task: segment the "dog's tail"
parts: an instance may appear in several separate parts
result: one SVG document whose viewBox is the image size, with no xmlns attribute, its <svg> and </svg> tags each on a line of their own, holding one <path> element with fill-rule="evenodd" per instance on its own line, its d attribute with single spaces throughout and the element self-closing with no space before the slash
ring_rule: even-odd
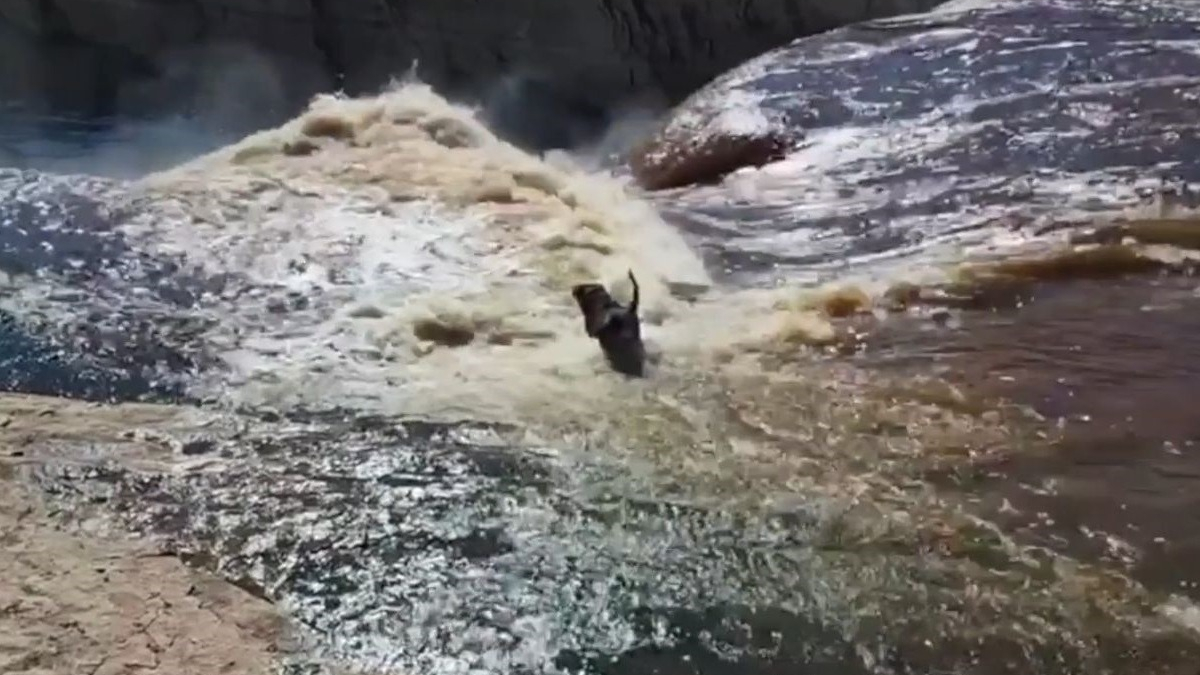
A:
<svg viewBox="0 0 1200 675">
<path fill-rule="evenodd" d="M 628 277 L 632 285 L 632 296 L 629 308 L 629 314 L 636 315 L 638 311 L 639 301 L 639 285 L 631 269 L 628 272 Z"/>
</svg>

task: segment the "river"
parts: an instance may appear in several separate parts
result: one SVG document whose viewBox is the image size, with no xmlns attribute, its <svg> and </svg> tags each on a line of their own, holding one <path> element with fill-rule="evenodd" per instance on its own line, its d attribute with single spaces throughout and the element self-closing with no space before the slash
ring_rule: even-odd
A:
<svg viewBox="0 0 1200 675">
<path fill-rule="evenodd" d="M 1185 106 L 1200 74 L 1183 55 L 1197 26 L 1047 2 L 1041 28 L 1024 13 L 879 21 L 862 32 L 803 40 L 712 85 L 769 90 L 764 109 L 803 107 L 808 137 L 784 160 L 708 184 L 645 192 L 608 152 L 650 132 L 639 115 L 602 143 L 537 154 L 501 140 L 474 111 L 409 78 L 372 97 L 319 96 L 290 122 L 232 139 L 185 120 L 63 120 L 9 112 L 0 121 L 0 259 L 6 443 L 25 443 L 17 473 L 73 528 L 131 533 L 280 607 L 305 645 L 280 659 L 289 672 L 458 673 L 1192 673 L 1200 647 L 1197 422 L 1188 401 L 1200 380 L 1189 180 L 1200 179 L 1193 151 L 1200 122 Z M 653 362 L 649 378 L 634 381 L 609 373 L 572 304 L 570 284 L 600 279 L 625 296 L 627 269 L 638 274 Z M 41 419 L 21 393 L 78 399 Z M 1153 93 L 1127 100 L 1096 86 L 1107 77 Z M 1125 59 L 1076 37 L 1118 33 Z M 1069 79 L 1087 49 L 1094 81 Z M 936 83 L 908 91 L 895 73 Z M 979 46 L 979 32 L 1017 39 Z M 1053 76 L 1056 89 L 1019 90 Z"/>
</svg>

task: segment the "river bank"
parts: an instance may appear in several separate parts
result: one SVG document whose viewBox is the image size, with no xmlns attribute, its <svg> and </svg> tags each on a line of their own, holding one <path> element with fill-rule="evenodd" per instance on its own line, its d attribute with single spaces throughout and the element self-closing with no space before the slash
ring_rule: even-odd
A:
<svg viewBox="0 0 1200 675">
<path fill-rule="evenodd" d="M 285 624 L 273 606 L 208 572 L 195 569 L 150 542 L 92 523 L 65 524 L 57 510 L 17 478 L 21 466 L 41 461 L 48 445 L 74 431 L 101 443 L 118 439 L 103 439 L 102 409 L 54 398 L 0 396 L 0 670 L 11 675 L 71 674 L 114 675 L 127 673 L 215 675 L 229 673 L 260 675 L 276 672 L 274 663 L 287 644 Z M 123 414 L 108 425 L 114 431 L 134 421 Z"/>
<path fill-rule="evenodd" d="M 270 603 L 306 641 L 296 653 L 280 645 L 276 665 L 308 674 L 329 662 L 376 675 L 733 674 L 1191 675 L 1200 654 L 1191 520 L 1197 426 L 1183 402 L 1195 386 L 1195 181 L 1196 9 L 1165 0 L 1149 8 L 1076 0 L 965 1 L 928 14 L 865 23 L 796 42 L 737 68 L 676 109 L 643 170 L 599 161 L 600 151 L 530 153 L 490 127 L 487 109 L 467 107 L 412 77 L 374 96 L 321 95 L 298 117 L 153 174 L 124 179 L 0 169 L 0 363 L 8 390 L 106 401 L 102 404 L 0 396 L 8 475 L 82 546 L 127 534 Z M 581 328 L 572 285 L 600 281 L 624 298 L 630 270 L 641 281 L 643 330 L 653 356 L 649 378 L 616 377 Z M 773 162 L 720 140 L 767 138 Z"/>
</svg>

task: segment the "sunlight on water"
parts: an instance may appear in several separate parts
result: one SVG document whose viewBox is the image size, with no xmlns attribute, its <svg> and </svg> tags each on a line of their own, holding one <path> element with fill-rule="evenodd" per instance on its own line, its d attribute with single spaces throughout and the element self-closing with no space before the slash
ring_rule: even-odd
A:
<svg viewBox="0 0 1200 675">
<path fill-rule="evenodd" d="M 931 360 L 897 359 L 882 369 L 865 347 L 942 341 L 973 310 L 1011 311 L 1039 284 L 1193 271 L 1191 212 L 1139 213 L 1140 190 L 1160 177 L 1110 181 L 1111 161 L 1076 172 L 1025 170 L 1059 151 L 1063 138 L 1027 134 L 1021 154 L 991 134 L 1005 115 L 985 108 L 1011 98 L 914 102 L 896 92 L 900 116 L 864 92 L 841 112 L 853 117 L 815 127 L 784 161 L 732 174 L 717 184 L 646 195 L 587 157 L 535 157 L 497 138 L 476 115 L 415 81 L 366 97 L 320 96 L 296 119 L 162 170 L 107 152 L 129 142 L 99 137 L 96 163 L 143 174 L 129 181 L 1 171 L 5 333 L 22 352 L 0 357 L 19 371 L 10 389 L 57 378 L 78 396 L 83 376 L 184 388 L 203 408 L 52 405 L 53 428 L 27 399 L 3 398 L 0 441 L 45 444 L 48 459 L 21 467 L 88 528 L 114 520 L 280 604 L 317 653 L 369 672 L 644 672 L 864 672 L 1075 672 L 1121 673 L 1157 658 L 1164 673 L 1195 663 L 1194 607 L 1182 597 L 1133 583 L 1123 569 L 1072 558 L 983 520 L 970 492 L 935 487 L 935 477 L 965 478 L 1059 450 L 1064 430 L 1029 406 L 970 390 Z M 629 381 L 608 371 L 569 294 L 572 284 L 599 280 L 627 299 L 629 270 L 641 281 L 643 326 L 653 354 L 651 378 Z M 928 27 L 887 44 L 830 46 L 805 69 L 780 70 L 768 59 L 738 70 L 731 79 L 839 78 L 886 53 L 972 65 L 978 38 L 967 28 Z M 792 94 L 732 95 L 713 123 L 746 134 L 787 119 L 764 109 Z M 1072 111 L 1071 121 L 1098 129 L 1116 119 L 1112 108 L 1093 106 Z M 25 141 L 20 133 L 5 146 L 54 164 L 57 148 Z M 1010 150 L 1035 187 L 985 165 Z M 714 255 L 733 272 L 713 280 L 706 265 Z M 53 351 L 89 355 L 79 366 Z"/>
</svg>

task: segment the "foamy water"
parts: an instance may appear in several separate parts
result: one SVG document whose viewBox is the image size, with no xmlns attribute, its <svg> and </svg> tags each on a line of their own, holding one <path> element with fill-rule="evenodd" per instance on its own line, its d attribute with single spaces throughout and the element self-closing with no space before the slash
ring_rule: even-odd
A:
<svg viewBox="0 0 1200 675">
<path fill-rule="evenodd" d="M 221 315 L 208 339 L 231 369 L 208 385 L 229 402 L 286 406 L 355 402 L 392 412 L 461 415 L 509 420 L 525 417 L 519 406 L 575 401 L 586 410 L 624 384 L 607 373 L 568 292 L 572 284 L 600 280 L 627 294 L 622 281 L 628 269 L 638 276 L 651 335 L 679 350 L 686 302 L 672 295 L 672 289 L 696 293 L 712 285 L 700 260 L 674 230 L 616 179 L 548 164 L 499 141 L 466 110 L 447 103 L 422 85 L 405 85 L 377 97 L 357 100 L 323 97 L 294 122 L 136 183 L 139 213 L 122 232 L 149 251 L 212 275 L 237 275 L 247 285 L 304 305 L 267 314 L 263 302 L 211 297 Z M 474 337 L 469 345 L 449 347 L 436 334 L 457 330 Z"/>
<path fill-rule="evenodd" d="M 996 629 L 1024 646 L 1062 641 L 1099 660 L 1089 629 L 1097 611 L 1127 635 L 1173 631 L 1195 613 L 1189 603 L 1150 594 L 1121 578 L 1013 542 L 922 482 L 931 468 L 981 463 L 1014 447 L 1040 447 L 1043 419 L 1002 403 L 979 415 L 965 395 L 928 372 L 885 378 L 828 353 L 849 343 L 830 298 L 866 311 L 897 282 L 929 283 L 953 279 L 957 263 L 1067 243 L 1068 233 L 979 226 L 1007 214 L 1004 206 L 904 212 L 904 206 L 997 191 L 1069 215 L 1129 207 L 1142 184 L 1090 184 L 1091 175 L 1048 172 L 1023 178 L 922 174 L 894 193 L 861 185 L 911 160 L 972 140 L 987 125 L 968 121 L 979 102 L 965 99 L 911 118 L 816 128 L 784 162 L 731 175 L 719 186 L 687 190 L 682 210 L 738 206 L 708 222 L 744 253 L 802 257 L 777 287 L 726 287 L 709 277 L 700 253 L 657 213 L 671 193 L 652 204 L 617 177 L 570 157 L 535 158 L 496 138 L 470 111 L 411 81 L 364 99 L 321 96 L 295 121 L 131 184 L 98 181 L 88 188 L 128 214 L 114 232 L 147 258 L 118 270 L 86 300 L 92 312 L 195 320 L 188 338 L 210 357 L 186 385 L 230 421 L 236 408 L 327 409 L 508 423 L 501 440 L 571 477 L 537 498 L 485 496 L 513 546 L 513 576 L 551 564 L 559 577 L 515 582 L 502 567 L 459 565 L 435 545 L 398 564 L 382 544 L 295 581 L 304 551 L 281 543 L 275 528 L 346 551 L 360 530 L 403 540 L 409 512 L 421 532 L 461 534 L 478 494 L 464 454 L 496 452 L 488 443 L 436 449 L 436 478 L 420 488 L 403 481 L 425 470 L 423 450 L 349 430 L 332 442 L 320 423 L 261 429 L 261 436 L 297 437 L 280 456 L 257 457 L 251 443 L 233 435 L 206 477 L 160 488 L 183 506 L 129 516 L 148 530 L 179 517 L 193 545 L 221 548 L 222 564 L 274 590 L 302 623 L 324 633 L 322 648 L 363 669 L 440 673 L 541 668 L 564 649 L 628 650 L 645 643 L 613 606 L 639 603 L 613 579 L 628 572 L 651 587 L 649 605 L 760 602 L 832 625 L 869 670 L 882 661 L 894 622 L 903 641 L 953 636 L 965 644 Z M 571 284 L 600 280 L 627 296 L 626 270 L 638 275 L 654 367 L 646 380 L 627 380 L 608 371 L 570 296 Z M 56 279 L 35 275 L 12 281 L 0 308 L 53 324 L 81 321 Z M 846 238 L 823 238 L 816 229 L 755 226 L 874 215 L 896 203 L 888 245 L 844 254 Z M 601 528 L 589 509 L 614 498 L 710 510 L 678 528 L 670 516 L 643 525 L 628 503 Z M 194 301 L 168 307 L 144 270 L 160 259 L 200 280 Z M 730 130 L 751 133 L 781 121 L 759 108 L 764 97 L 742 92 L 716 119 Z M 481 606 L 495 604 L 516 617 L 517 649 L 475 624 Z M 966 59 L 977 47 L 963 31 L 945 30 L 900 46 L 936 45 Z M 261 492 L 275 480 L 330 509 L 293 512 L 286 498 Z M 825 52 L 827 65 L 878 57 L 871 45 L 842 45 Z M 331 578 L 359 580 L 338 614 L 325 609 Z M 1076 109 L 1079 124 L 1102 128 L 1118 115 L 1110 105 Z M 232 555 L 222 548 L 238 528 L 257 533 Z M 774 67 L 759 60 L 734 73 L 749 80 Z M 353 478 L 356 492 L 324 485 L 327 474 Z M 218 495 L 196 514 L 187 506 L 198 494 Z M 770 518 L 803 518 L 798 535 Z M 723 579 L 745 572 L 744 585 L 724 591 Z M 437 646 L 443 619 L 453 627 L 453 637 Z M 863 115 L 876 114 L 869 101 L 851 101 Z M 879 308 L 863 322 L 889 320 Z M 322 513 L 344 518 L 341 532 Z M 1143 610 L 1167 607 L 1166 619 Z"/>
<path fill-rule="evenodd" d="M 269 495 L 258 508 L 247 507 L 261 462 L 253 457 L 225 457 L 186 479 L 218 481 L 212 487 L 171 486 L 166 491 L 186 501 L 194 488 L 238 506 L 216 508 L 216 532 L 202 516 L 171 535 L 198 547 L 263 528 L 258 509 L 281 509 L 272 530 L 243 543 L 221 571 L 245 574 L 273 591 L 302 624 L 327 631 L 317 649 L 360 668 L 458 674 L 473 667 L 549 669 L 547 661 L 565 649 L 627 650 L 639 644 L 628 618 L 610 609 L 627 601 L 612 580 L 622 567 L 691 559 L 728 527 L 722 509 L 812 512 L 813 529 L 884 515 L 864 533 L 903 529 L 871 495 L 888 487 L 868 461 L 895 452 L 895 445 L 853 435 L 864 404 L 853 369 L 821 365 L 813 346 L 837 340 L 831 323 L 789 290 L 737 291 L 715 288 L 696 252 L 646 204 L 615 178 L 538 160 L 499 141 L 464 109 L 450 105 L 423 86 L 410 84 L 367 99 L 320 98 L 297 121 L 139 182 L 112 196 L 113 209 L 130 209 L 116 232 L 152 260 L 164 259 L 197 278 L 230 278 L 184 307 L 162 308 L 143 269 L 123 269 L 88 302 L 116 313 L 193 314 L 204 330 L 192 339 L 206 346 L 220 367 L 203 370 L 190 392 L 223 408 L 347 408 L 393 414 L 515 423 L 522 447 L 553 445 L 554 467 L 575 477 L 561 488 L 575 499 L 632 498 L 721 507 L 691 526 L 621 514 L 610 532 L 577 515 L 561 523 L 557 511 L 591 506 L 499 503 L 518 572 L 550 563 L 565 567 L 579 544 L 605 550 L 589 587 L 597 615 L 561 610 L 560 586 L 524 584 L 493 571 L 483 591 L 438 584 L 444 554 L 434 548 L 410 566 L 379 574 L 380 558 L 321 572 L 404 590 L 405 611 L 387 606 L 388 596 L 347 592 L 337 598 L 347 609 L 331 618 L 324 607 L 325 581 L 296 589 L 293 572 L 303 557 L 244 569 L 246 559 L 280 549 L 279 530 L 310 541 L 338 541 L 342 534 L 318 512 L 295 515 Z M 569 292 L 573 283 L 600 280 L 628 293 L 620 280 L 629 268 L 639 277 L 648 336 L 661 354 L 651 378 L 635 382 L 610 373 L 587 335 Z M 881 561 L 880 574 L 867 580 L 861 567 L 805 552 L 764 593 L 854 634 L 855 616 L 886 600 L 888 578 L 906 575 L 907 560 Z M 378 462 L 388 476 L 418 461 L 394 448 L 349 443 L 316 459 L 362 478 L 382 514 L 397 503 L 417 515 L 428 497 L 423 490 L 375 484 L 368 462 Z M 648 591 L 648 603 L 738 602 L 761 578 L 715 594 L 725 567 L 687 564 L 705 582 Z M 55 281 L 30 277 L 4 303 L 13 312 L 68 323 L 78 305 L 57 302 Z M 475 626 L 478 604 L 510 602 L 520 649 Z M 425 644 L 448 613 L 463 634 L 431 651 Z M 586 482 L 575 462 L 639 479 Z M 467 498 L 474 480 L 446 481 L 440 499 Z M 369 529 L 374 515 L 338 502 L 329 507 Z M 290 477 L 304 462 L 287 454 L 271 469 Z M 790 586 L 809 575 L 821 578 L 810 593 L 797 594 Z M 893 413 L 914 422 L 927 412 L 919 406 Z M 844 589 L 861 581 L 871 588 L 854 601 Z M 176 518 L 165 515 L 137 524 L 151 529 Z M 462 529 L 429 517 L 432 532 Z M 918 495 L 922 510 L 941 508 Z M 237 440 L 235 453 L 254 446 Z"/>
<path fill-rule="evenodd" d="M 91 305 L 107 306 L 112 315 L 187 315 L 204 330 L 193 338 L 213 364 L 187 383 L 189 394 L 231 408 L 347 406 L 389 414 L 513 422 L 557 436 L 572 429 L 630 434 L 629 442 L 648 435 L 672 437 L 672 453 L 723 436 L 687 404 L 721 394 L 725 375 L 758 377 L 757 352 L 831 344 L 838 338 L 831 324 L 811 307 L 790 303 L 794 290 L 732 290 L 715 288 L 698 253 L 622 180 L 561 157 L 541 161 L 501 141 L 477 121 L 473 111 L 449 103 L 421 84 L 407 83 L 366 99 L 319 96 L 307 112 L 285 125 L 125 186 L 100 180 L 95 191 L 106 194 L 112 209 L 129 211 L 113 233 L 144 254 L 204 282 L 188 307 L 159 307 L 146 265 L 125 268 L 113 280 L 130 286 L 98 284 Z M 627 270 L 637 274 L 655 373 L 646 381 L 629 381 L 610 372 L 593 340 L 587 337 L 569 288 L 576 283 L 599 281 L 628 296 Z M 59 302 L 56 281 L 25 278 L 1 305 L 16 314 L 69 323 L 78 318 L 79 305 Z M 629 416 L 664 415 L 655 426 L 629 428 Z"/>
<path fill-rule="evenodd" d="M 611 457 L 679 476 L 691 492 L 742 490 L 751 501 L 778 499 L 799 486 L 837 496 L 850 487 L 834 476 L 855 470 L 839 461 L 815 471 L 810 457 L 792 456 L 777 443 L 816 443 L 810 420 L 790 414 L 799 405 L 836 428 L 857 424 L 860 385 L 852 367 L 821 364 L 823 349 L 843 339 L 821 308 L 819 278 L 776 289 L 727 289 L 714 286 L 696 252 L 642 200 L 616 178 L 534 158 L 497 139 L 465 109 L 448 103 L 420 84 L 404 84 L 374 98 L 321 97 L 297 120 L 134 184 L 127 202 L 133 214 L 119 229 L 137 247 L 201 278 L 232 278 L 188 308 L 205 328 L 199 339 L 219 366 L 203 370 L 189 391 L 226 407 L 322 408 L 344 406 L 390 414 L 511 422 L 568 448 L 604 447 Z M 627 269 L 641 280 L 646 334 L 656 355 L 652 378 L 635 382 L 610 373 L 568 293 L 573 283 L 601 280 L 625 295 Z M 74 306 L 51 303 L 54 284 L 31 281 L 6 303 L 15 310 L 69 319 Z M 133 290 L 112 300 L 114 310 L 153 299 Z M 867 279 L 842 278 L 866 287 Z"/>
</svg>

